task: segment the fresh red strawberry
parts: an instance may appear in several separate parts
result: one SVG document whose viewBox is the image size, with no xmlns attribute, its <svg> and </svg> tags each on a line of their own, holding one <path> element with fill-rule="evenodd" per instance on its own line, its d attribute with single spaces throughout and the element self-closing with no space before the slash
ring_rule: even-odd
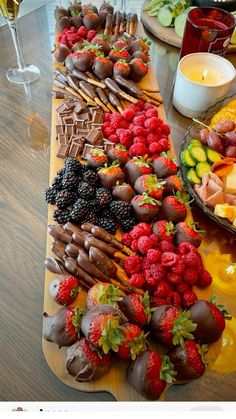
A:
<svg viewBox="0 0 236 419">
<path fill-rule="evenodd" d="M 58 310 L 53 316 L 49 316 L 47 313 L 43 313 L 44 320 L 43 327 L 43 334 L 45 339 L 51 342 L 57 343 L 59 347 L 72 345 L 78 338 L 78 335 L 80 330 L 81 318 L 83 314 L 79 307 L 63 307 Z"/>
<path fill-rule="evenodd" d="M 114 187 L 112 191 L 112 195 L 115 199 L 123 201 L 130 203 L 132 199 L 134 196 L 134 191 L 131 186 L 131 185 L 127 183 L 122 183 L 124 184 L 118 184 Z"/>
<path fill-rule="evenodd" d="M 131 69 L 130 76 L 131 80 L 132 80 L 135 82 L 139 82 L 148 72 L 148 65 L 138 58 L 133 58 L 130 62 Z"/>
<path fill-rule="evenodd" d="M 144 334 L 144 333 L 140 327 L 134 324 L 130 323 L 125 323 L 122 327 L 123 335 L 124 333 L 124 338 L 119 346 L 119 348 L 117 354 L 120 358 L 124 360 L 128 360 L 132 359 L 134 361 L 139 354 L 147 349 L 147 345 L 146 338 Z"/>
<path fill-rule="evenodd" d="M 175 238 L 177 246 L 178 245 L 183 242 L 188 242 L 190 243 L 197 248 L 199 247 L 202 241 L 202 237 L 205 232 L 204 230 L 198 230 L 195 223 L 191 223 L 181 222 L 177 224 L 176 223 L 175 229 L 176 227 L 176 233 Z"/>
<path fill-rule="evenodd" d="M 110 162 L 111 161 L 112 162 L 116 160 L 120 165 L 122 167 L 127 163 L 128 159 L 128 153 L 125 146 L 119 144 L 109 150 L 107 154 Z"/>
<path fill-rule="evenodd" d="M 177 167 L 175 163 L 168 157 L 164 155 L 161 155 L 161 156 L 154 160 L 153 161 L 152 166 L 153 164 L 153 169 L 154 173 L 159 177 L 157 178 L 165 178 L 171 175 L 173 175 L 177 173 Z"/>
<path fill-rule="evenodd" d="M 109 371 L 112 365 L 112 358 L 110 354 L 105 354 L 101 351 L 96 350 L 84 336 L 72 346 L 67 350 L 66 364 L 66 368 L 70 375 L 74 376 L 78 382 L 82 382 L 94 380 L 99 378 L 105 374 Z"/>
<path fill-rule="evenodd" d="M 189 195 L 185 195 L 184 198 L 178 191 L 175 196 L 168 196 L 163 199 L 162 203 L 161 214 L 162 218 L 166 219 L 168 221 L 173 221 L 174 223 L 182 221 L 186 218 L 187 214 L 187 210 L 186 208 L 188 204 L 189 200 Z"/>
<path fill-rule="evenodd" d="M 113 69 L 113 75 L 115 79 L 118 76 L 120 76 L 126 79 L 128 78 L 130 73 L 131 69 L 130 65 L 127 63 L 125 59 L 119 59 L 119 60 L 115 62 Z"/>
<path fill-rule="evenodd" d="M 148 154 L 148 149 L 145 144 L 138 142 L 140 143 L 135 142 L 129 149 L 129 155 L 130 157 L 139 156 L 144 156 L 144 155 Z"/>
<path fill-rule="evenodd" d="M 154 221 L 157 217 L 160 208 L 161 202 L 151 197 L 146 193 L 145 192 L 141 195 L 137 195 L 133 198 L 131 202 L 131 206 L 133 207 L 134 213 L 136 217 L 139 221 L 146 222 L 148 223 Z"/>
<path fill-rule="evenodd" d="M 132 54 L 137 51 L 141 51 L 147 53 L 148 53 L 151 43 L 147 38 L 143 38 L 141 37 L 133 41 L 129 44 L 129 50 L 131 54 Z"/>
<path fill-rule="evenodd" d="M 165 354 L 162 359 L 161 356 L 157 353 L 149 350 L 144 352 L 137 357 L 135 361 L 130 364 L 127 370 L 126 377 L 129 384 L 142 396 L 149 400 L 158 400 L 165 388 L 167 383 L 169 384 L 173 381 L 176 374 L 173 368 L 173 364 L 170 363 L 169 359 Z"/>
<path fill-rule="evenodd" d="M 92 39 L 92 45 L 96 45 L 100 46 L 101 49 L 105 55 L 108 55 L 110 51 L 109 39 L 107 35 L 99 34 Z"/>
<path fill-rule="evenodd" d="M 175 228 L 173 223 L 171 222 L 173 221 L 160 220 L 153 224 L 153 231 L 158 237 L 161 241 L 164 240 L 172 243 L 173 241 L 173 237 L 175 233 Z"/>
<path fill-rule="evenodd" d="M 195 324 L 196 322 L 197 327 L 194 333 L 194 338 L 204 343 L 212 343 L 217 341 L 221 336 L 225 328 L 225 319 L 230 320 L 231 318 L 226 308 L 222 305 L 216 305 L 216 298 L 212 297 L 209 301 L 203 300 L 199 300 L 194 304 L 190 308 L 190 317 Z"/>
<path fill-rule="evenodd" d="M 111 77 L 113 73 L 113 65 L 112 61 L 105 57 L 101 56 L 97 56 L 94 60 L 92 67 L 92 69 L 95 75 L 101 80 L 105 79 L 103 78 Z"/>
<path fill-rule="evenodd" d="M 184 339 L 194 339 L 192 332 L 196 331 L 197 325 L 190 320 L 190 312 L 188 311 L 182 312 L 177 308 L 171 305 L 164 305 L 157 308 L 153 313 L 151 318 L 150 325 L 152 335 L 163 343 L 167 345 L 183 345 Z"/>
<path fill-rule="evenodd" d="M 104 151 L 97 148 L 91 148 L 91 149 L 87 155 L 86 158 L 88 167 L 97 168 L 102 167 L 106 164 L 108 163 L 108 159 Z"/>
<path fill-rule="evenodd" d="M 96 35 L 96 31 L 94 30 L 90 30 L 89 32 L 88 30 L 87 37 L 88 42 L 91 42 Z"/>
<path fill-rule="evenodd" d="M 141 327 L 145 326 L 149 321 L 150 319 L 150 307 L 149 296 L 148 292 L 144 292 L 146 293 L 142 296 L 133 293 L 126 296 L 119 302 L 119 306 L 122 311 L 128 319 L 131 322 Z"/>
<path fill-rule="evenodd" d="M 99 282 L 93 286 L 88 290 L 86 302 L 87 309 L 89 310 L 94 306 L 100 304 L 107 304 L 117 306 L 117 301 L 123 300 L 122 299 L 122 293 L 119 288 L 111 284 L 107 283 L 101 283 Z"/>
<path fill-rule="evenodd" d="M 152 171 L 152 169 L 150 165 L 151 161 L 147 156 L 142 156 L 144 157 L 135 157 L 128 161 L 125 166 L 124 168 L 126 177 L 128 182 L 133 186 L 137 178 L 141 176 L 146 174 L 150 174 Z"/>
<path fill-rule="evenodd" d="M 81 26 L 78 30 L 77 34 L 82 38 L 84 39 L 88 39 L 87 38 L 88 31 L 85 26 Z"/>
<path fill-rule="evenodd" d="M 98 170 L 98 178 L 100 182 L 101 186 L 102 186 L 108 189 L 112 189 L 116 184 L 118 180 L 121 183 L 123 183 L 125 179 L 125 175 L 118 163 L 117 165 L 114 161 L 111 166 L 106 166 Z"/>
<path fill-rule="evenodd" d="M 178 191 L 181 192 L 182 192 L 183 189 L 181 180 L 179 176 L 175 175 L 171 175 L 166 178 L 165 179 L 166 182 L 164 190 L 164 195 L 170 195 Z"/>
<path fill-rule="evenodd" d="M 111 350 L 117 352 L 119 345 L 122 341 L 124 336 L 121 328 L 121 324 L 125 322 L 125 317 L 120 310 L 113 306 L 105 304 L 101 305 L 97 305 L 88 311 L 82 319 L 81 325 L 81 329 L 86 338 L 97 348 L 102 350 L 106 354 Z"/>
<path fill-rule="evenodd" d="M 162 198 L 165 181 L 159 181 L 156 175 L 154 174 L 150 174 L 148 175 L 144 175 L 138 178 L 135 183 L 134 186 L 135 191 L 140 194 L 146 192 L 153 198 L 158 200 Z"/>
<path fill-rule="evenodd" d="M 130 55 L 127 49 L 113 48 L 112 48 L 108 56 L 111 61 L 115 62 L 121 60 L 121 59 L 126 61 L 127 62 L 131 61 L 130 60 Z"/>
<path fill-rule="evenodd" d="M 183 346 L 184 347 L 178 346 L 170 350 L 168 353 L 169 358 L 174 367 L 175 371 L 177 372 L 176 379 L 182 382 L 189 381 L 200 377 L 204 374 L 206 366 L 206 362 L 204 359 L 205 354 L 208 349 L 207 345 L 200 346 L 194 341 L 190 340 L 186 340 Z"/>
<path fill-rule="evenodd" d="M 58 304 L 61 304 L 66 306 L 71 304 L 76 298 L 80 290 L 79 285 L 79 281 L 76 277 L 70 276 L 60 275 L 50 282 L 49 286 L 49 290 L 52 297 Z"/>
<path fill-rule="evenodd" d="M 89 32 L 91 30 L 95 30 L 97 31 L 100 29 L 101 25 L 101 20 L 97 14 L 96 13 L 92 13 L 88 12 L 90 13 L 86 13 L 83 18 L 83 23 L 86 28 Z"/>
</svg>

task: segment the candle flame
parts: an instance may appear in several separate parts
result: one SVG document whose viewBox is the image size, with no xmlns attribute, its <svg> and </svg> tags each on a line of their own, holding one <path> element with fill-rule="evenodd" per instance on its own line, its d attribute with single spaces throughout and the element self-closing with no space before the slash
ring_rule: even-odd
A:
<svg viewBox="0 0 236 419">
<path fill-rule="evenodd" d="M 205 69 L 202 73 L 202 81 L 205 79 L 208 73 L 209 72 Z"/>
</svg>

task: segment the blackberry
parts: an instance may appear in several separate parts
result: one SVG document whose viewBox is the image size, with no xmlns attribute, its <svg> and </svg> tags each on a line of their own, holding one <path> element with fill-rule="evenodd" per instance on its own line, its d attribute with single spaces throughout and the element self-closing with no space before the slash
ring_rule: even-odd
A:
<svg viewBox="0 0 236 419">
<path fill-rule="evenodd" d="M 82 176 L 83 181 L 84 181 L 88 183 L 93 186 L 96 184 L 97 178 L 97 173 L 96 173 L 92 170 L 89 169 L 85 171 Z"/>
<path fill-rule="evenodd" d="M 98 218 L 97 223 L 97 225 L 103 228 L 108 232 L 111 234 L 115 234 L 117 226 L 116 221 L 115 222 L 114 218 Z"/>
<path fill-rule="evenodd" d="M 124 233 L 125 232 L 129 232 L 136 224 L 137 223 L 134 217 L 132 217 L 125 219 L 121 219 L 120 222 L 120 226 Z"/>
<path fill-rule="evenodd" d="M 81 198 L 77 199 L 73 206 L 70 215 L 71 213 L 71 218 L 76 221 L 79 221 L 83 219 L 88 212 L 88 202 Z"/>
<path fill-rule="evenodd" d="M 69 191 L 65 189 L 58 192 L 55 201 L 55 203 L 60 209 L 65 208 L 69 206 L 75 202 L 77 198 L 77 193 L 72 191 Z"/>
<path fill-rule="evenodd" d="M 64 168 L 66 172 L 70 172 L 72 171 L 76 173 L 77 174 L 82 174 L 83 170 L 83 166 L 77 159 L 72 157 L 67 157 L 64 163 Z"/>
<path fill-rule="evenodd" d="M 82 218 L 81 223 L 84 222 L 82 223 L 87 223 L 87 222 L 92 224 L 97 225 L 98 218 L 96 214 L 92 211 L 88 213 Z"/>
<path fill-rule="evenodd" d="M 96 202 L 101 208 L 111 203 L 112 201 L 112 195 L 110 190 L 106 188 L 101 187 L 96 190 Z"/>
<path fill-rule="evenodd" d="M 110 209 L 111 213 L 119 219 L 120 219 L 124 220 L 130 218 L 132 215 L 133 217 L 133 211 L 131 205 L 124 201 L 112 201 L 110 205 Z"/>
<path fill-rule="evenodd" d="M 45 201 L 49 204 L 53 205 L 55 204 L 55 200 L 57 195 L 57 191 L 54 188 L 50 187 L 46 189 L 44 193 Z"/>
<path fill-rule="evenodd" d="M 76 190 L 77 187 L 79 182 L 79 177 L 74 173 L 76 172 L 66 172 L 63 177 L 62 182 L 63 188 L 70 190 Z"/>
<path fill-rule="evenodd" d="M 82 181 L 79 185 L 77 190 L 78 194 L 78 196 L 84 199 L 90 199 L 90 200 L 94 197 L 95 189 L 94 187 L 86 182 Z"/>
<path fill-rule="evenodd" d="M 59 208 L 54 211 L 53 219 L 60 224 L 64 224 L 69 221 L 70 221 L 71 217 L 70 215 L 70 211 L 67 209 L 59 209 Z"/>
<path fill-rule="evenodd" d="M 59 190 L 62 189 L 62 181 L 64 173 L 65 173 L 64 168 L 63 168 L 59 170 L 56 175 L 54 179 L 53 180 L 51 185 L 53 189 Z"/>
</svg>

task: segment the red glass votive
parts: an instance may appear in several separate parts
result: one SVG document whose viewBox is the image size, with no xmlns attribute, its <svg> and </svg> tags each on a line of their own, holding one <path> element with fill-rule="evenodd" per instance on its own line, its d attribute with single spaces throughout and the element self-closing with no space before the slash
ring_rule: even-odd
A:
<svg viewBox="0 0 236 419">
<path fill-rule="evenodd" d="M 222 9 L 211 7 L 197 7 L 189 11 L 187 18 L 180 54 L 180 58 L 188 54 L 198 52 L 208 52 L 223 56 L 225 53 L 235 26 L 235 19 L 233 15 Z"/>
</svg>

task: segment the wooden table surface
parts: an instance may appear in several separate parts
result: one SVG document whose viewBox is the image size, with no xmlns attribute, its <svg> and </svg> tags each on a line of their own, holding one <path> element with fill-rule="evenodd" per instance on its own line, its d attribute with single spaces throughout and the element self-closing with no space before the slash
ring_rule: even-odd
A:
<svg viewBox="0 0 236 419">
<path fill-rule="evenodd" d="M 26 62 L 36 64 L 41 70 L 41 79 L 36 83 L 27 87 L 9 84 L 5 77 L 6 69 L 16 64 L 10 34 L 6 26 L 0 29 L 0 200 L 0 363 L 0 401 L 113 401 L 114 397 L 108 393 L 91 393 L 81 392 L 68 387 L 58 380 L 49 369 L 44 358 L 41 346 L 44 275 L 44 264 L 46 244 L 47 216 L 47 206 L 44 201 L 43 192 L 48 185 L 51 108 L 52 66 L 52 53 L 54 38 L 54 26 L 53 11 L 56 1 L 20 19 L 18 24 L 23 53 Z M 152 61 L 158 80 L 177 153 L 179 149 L 183 133 L 191 121 L 181 116 L 172 106 L 172 87 L 178 60 L 179 50 L 159 41 L 147 33 L 152 41 L 151 53 Z M 202 400 L 229 401 L 236 401 L 236 374 L 220 376 L 210 370 L 203 378 L 184 386 L 174 386 L 166 392 L 165 401 L 198 401 Z M 202 225 L 207 227 L 207 235 L 218 228 L 196 210 L 197 219 L 201 218 Z M 140 12 L 142 1 L 131 2 Z M 236 55 L 229 55 L 230 60 L 236 65 Z M 224 231 L 219 230 L 217 234 L 221 234 L 225 239 L 226 235 Z"/>
</svg>

